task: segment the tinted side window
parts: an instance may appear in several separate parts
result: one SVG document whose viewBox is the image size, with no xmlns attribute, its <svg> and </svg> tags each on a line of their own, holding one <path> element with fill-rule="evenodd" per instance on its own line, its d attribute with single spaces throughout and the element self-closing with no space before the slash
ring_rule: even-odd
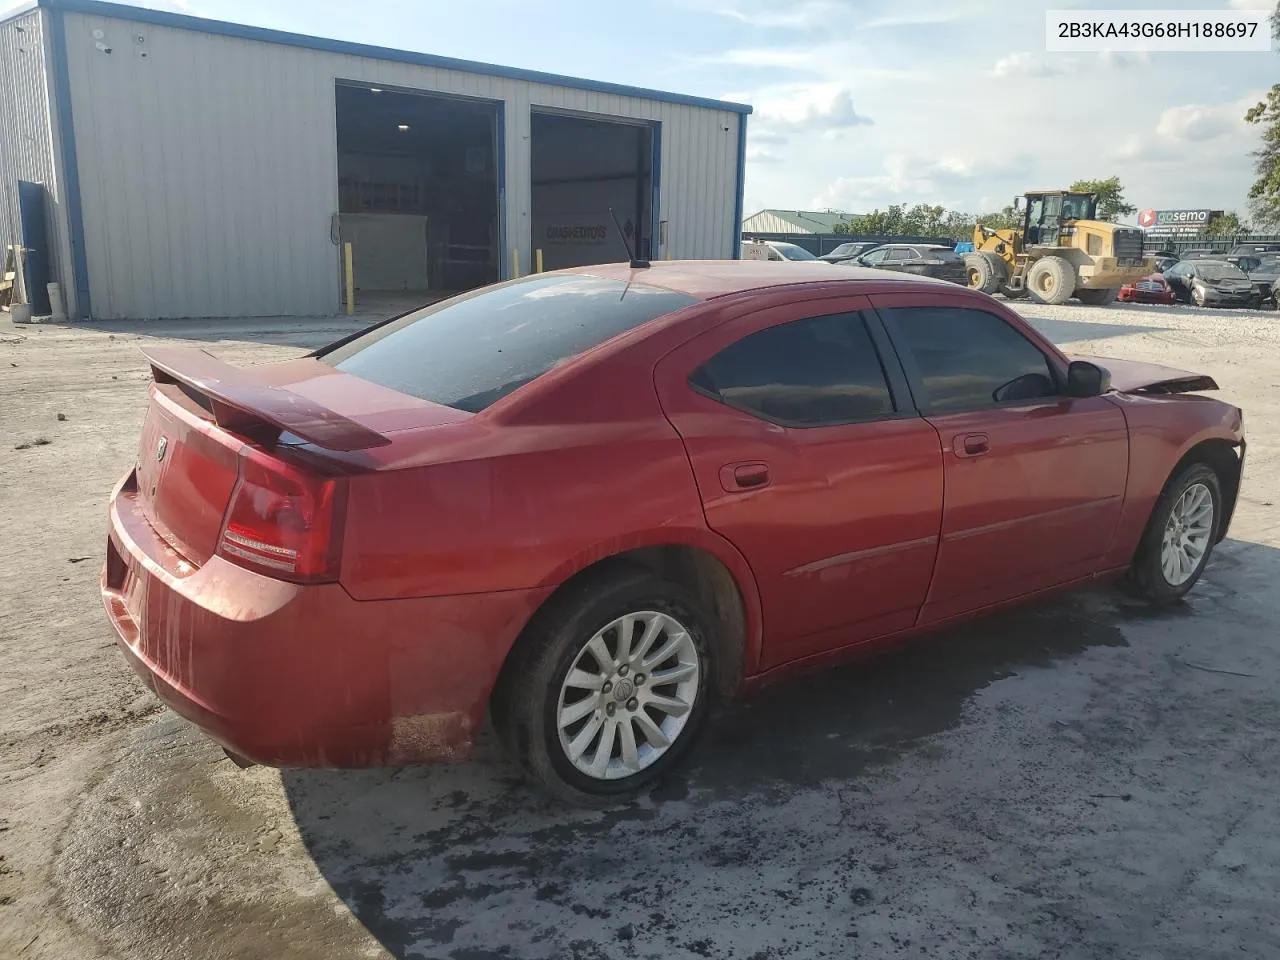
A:
<svg viewBox="0 0 1280 960">
<path fill-rule="evenodd" d="M 916 367 L 926 395 L 919 400 L 931 413 L 976 409 L 1000 403 L 1054 396 L 1057 392 L 1052 369 L 1045 355 L 1002 318 L 981 310 L 945 307 L 910 307 L 883 311 L 898 331 Z"/>
<path fill-rule="evenodd" d="M 701 366 L 690 379 L 693 386 L 734 406 L 776 421 L 799 426 L 846 423 L 888 416 L 895 410 L 877 352 L 860 314 L 845 314 L 803 319 L 757 331 L 728 346 Z"/>
<path fill-rule="evenodd" d="M 864 262 L 868 265 L 876 265 L 882 262 L 886 257 L 888 253 L 888 248 L 878 248 L 866 253 L 863 258 Z"/>
</svg>

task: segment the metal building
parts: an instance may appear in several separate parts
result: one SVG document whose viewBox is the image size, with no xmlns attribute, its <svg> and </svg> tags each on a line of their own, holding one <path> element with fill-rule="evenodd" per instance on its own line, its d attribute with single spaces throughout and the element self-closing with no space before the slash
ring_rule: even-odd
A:
<svg viewBox="0 0 1280 960">
<path fill-rule="evenodd" d="M 32 310 L 40 314 L 46 280 L 60 283 L 70 316 L 102 319 L 333 314 L 343 301 L 342 244 L 351 242 L 359 296 L 461 290 L 535 269 L 539 250 L 545 269 L 625 258 L 608 210 L 613 208 L 638 255 L 654 258 L 734 258 L 740 247 L 747 106 L 292 34 L 90 0 L 38 0 L 0 20 L 0 92 L 5 123 L 0 135 L 5 243 L 25 246 Z"/>
</svg>

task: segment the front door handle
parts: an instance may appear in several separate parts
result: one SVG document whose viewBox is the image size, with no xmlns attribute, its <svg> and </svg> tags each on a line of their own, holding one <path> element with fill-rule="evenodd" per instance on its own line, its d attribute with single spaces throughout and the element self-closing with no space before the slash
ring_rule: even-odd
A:
<svg viewBox="0 0 1280 960">
<path fill-rule="evenodd" d="M 724 465 L 720 471 L 720 479 L 723 489 L 729 492 L 757 489 L 767 486 L 771 480 L 768 464 L 761 462 L 738 462 Z"/>
<path fill-rule="evenodd" d="M 987 454 L 990 449 L 989 437 L 985 434 L 968 434 L 956 436 L 953 443 L 953 450 L 956 456 L 963 458 L 972 458 Z"/>
</svg>

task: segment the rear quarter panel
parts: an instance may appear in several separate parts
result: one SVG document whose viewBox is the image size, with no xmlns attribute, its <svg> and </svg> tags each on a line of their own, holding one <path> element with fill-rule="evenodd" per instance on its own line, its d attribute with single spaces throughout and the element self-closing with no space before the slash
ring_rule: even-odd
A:
<svg viewBox="0 0 1280 960">
<path fill-rule="evenodd" d="M 734 576 L 749 610 L 756 601 L 749 567 L 733 547 L 707 527 L 693 473 L 680 438 L 663 414 L 653 382 L 653 365 L 670 349 L 723 319 L 721 306 L 701 304 L 598 347 L 463 423 L 399 438 L 379 470 L 351 479 L 341 579 L 344 586 L 358 599 L 449 595 L 554 586 L 598 560 L 639 547 L 674 544 L 703 548 L 721 560 Z"/>
<path fill-rule="evenodd" d="M 1119 568 L 1130 563 L 1156 502 L 1179 461 L 1195 446 L 1207 440 L 1218 439 L 1237 444 L 1243 439 L 1238 409 L 1214 398 L 1193 394 L 1170 395 L 1154 397 L 1131 394 L 1112 394 L 1111 398 L 1125 414 L 1130 436 L 1129 453 L 1129 474 L 1124 505 L 1106 566 Z"/>
</svg>

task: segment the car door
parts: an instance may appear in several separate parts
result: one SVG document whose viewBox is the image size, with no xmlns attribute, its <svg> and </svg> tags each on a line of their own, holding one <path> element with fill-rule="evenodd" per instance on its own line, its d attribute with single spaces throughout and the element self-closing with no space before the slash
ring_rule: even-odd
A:
<svg viewBox="0 0 1280 960">
<path fill-rule="evenodd" d="M 937 564 L 921 623 L 929 623 L 1089 575 L 1099 569 L 1111 543 L 1123 503 L 1128 469 L 1127 423 L 1119 407 L 1105 396 L 1074 398 L 1063 395 L 1066 361 L 1024 324 L 973 299 L 941 295 L 895 294 L 871 297 L 904 365 L 916 404 L 939 435 L 944 457 L 945 504 Z"/>
<path fill-rule="evenodd" d="M 914 252 L 909 248 L 898 246 L 888 247 L 886 258 L 880 263 L 881 268 L 898 271 L 907 271 Z"/>
<path fill-rule="evenodd" d="M 864 266 L 878 268 L 882 267 L 890 252 L 890 248 L 886 247 L 879 247 L 871 250 L 860 257 L 858 262 Z"/>
<path fill-rule="evenodd" d="M 710 527 L 735 545 L 753 569 L 761 595 L 765 640 L 762 668 L 768 667 L 914 626 L 929 587 L 942 515 L 942 455 L 936 431 L 912 408 L 904 376 L 865 297 L 844 297 L 761 309 L 727 322 L 680 347 L 656 366 L 655 381 L 664 410 L 684 442 Z"/>
<path fill-rule="evenodd" d="M 1185 301 L 1190 299 L 1190 293 L 1189 278 L 1193 268 L 1184 261 L 1176 264 L 1164 272 L 1164 276 L 1174 293 L 1176 299 Z"/>
</svg>

